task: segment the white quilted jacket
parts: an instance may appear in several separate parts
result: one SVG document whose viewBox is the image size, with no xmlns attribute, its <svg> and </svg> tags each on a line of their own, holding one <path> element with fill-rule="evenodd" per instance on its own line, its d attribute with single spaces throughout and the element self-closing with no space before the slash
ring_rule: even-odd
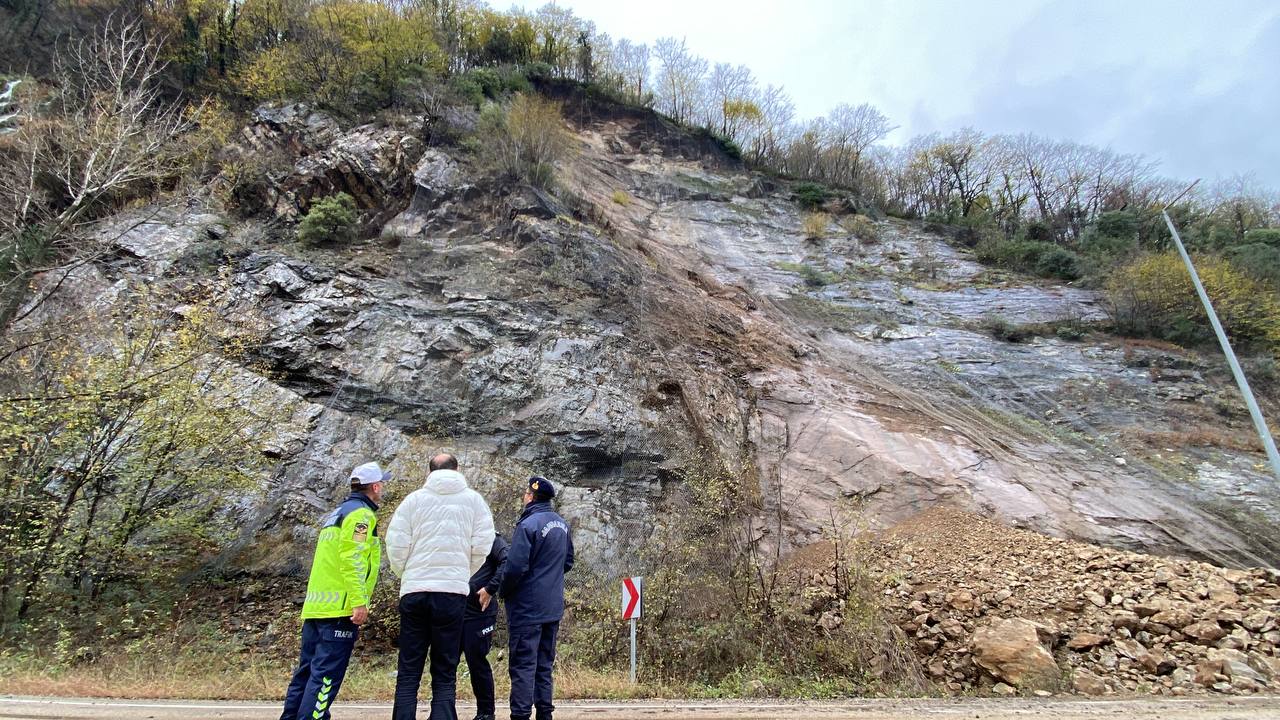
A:
<svg viewBox="0 0 1280 720">
<path fill-rule="evenodd" d="M 478 493 L 468 487 L 465 477 L 455 470 L 437 470 L 429 474 L 423 487 L 413 492 L 400 504 L 391 520 L 385 535 L 386 550 L 391 570 L 401 579 L 400 595 L 428 591 L 469 595 L 469 578 L 483 563 L 491 548 L 495 534 L 492 516 L 488 505 Z"/>
</svg>

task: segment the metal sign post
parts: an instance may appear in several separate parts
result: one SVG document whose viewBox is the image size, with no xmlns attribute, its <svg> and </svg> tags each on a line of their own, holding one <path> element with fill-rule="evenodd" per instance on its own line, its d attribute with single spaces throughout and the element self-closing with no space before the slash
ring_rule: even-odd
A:
<svg viewBox="0 0 1280 720">
<path fill-rule="evenodd" d="M 1265 450 L 1274 474 L 1280 480 L 1280 456 L 1260 409 L 1201 281 L 1175 227 L 1166 211 L 1161 211 L 1177 248 L 1190 274 L 1192 281 L 1220 343 L 1252 418 Z"/>
<path fill-rule="evenodd" d="M 621 596 L 622 618 L 630 621 L 630 636 L 631 640 L 630 655 L 630 680 L 631 684 L 636 684 L 637 658 L 637 619 L 642 615 L 642 577 L 629 577 L 623 579 Z"/>
</svg>

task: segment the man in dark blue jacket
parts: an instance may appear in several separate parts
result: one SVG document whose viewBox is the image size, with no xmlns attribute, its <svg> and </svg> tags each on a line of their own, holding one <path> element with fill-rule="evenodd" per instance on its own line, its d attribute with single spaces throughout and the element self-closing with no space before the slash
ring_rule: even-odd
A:
<svg viewBox="0 0 1280 720">
<path fill-rule="evenodd" d="M 477 701 L 477 714 L 474 720 L 495 720 L 495 694 L 493 673 L 487 657 L 490 650 L 497 619 L 498 605 L 495 599 L 500 587 L 508 552 L 508 544 L 499 533 L 495 538 L 489 554 L 481 567 L 470 579 L 471 592 L 467 600 L 463 630 L 463 651 L 469 670 L 471 685 Z"/>
<path fill-rule="evenodd" d="M 511 680 L 510 710 L 512 720 L 530 720 L 532 707 L 537 706 L 537 720 L 551 720 L 554 708 L 552 675 L 559 623 L 564 612 L 564 573 L 573 568 L 574 551 L 569 527 L 565 520 L 553 510 L 550 501 L 556 495 L 552 483 L 540 476 L 531 477 L 523 497 L 525 507 L 513 535 L 501 586 L 501 595 L 506 603 L 509 637 L 509 668 Z"/>
</svg>

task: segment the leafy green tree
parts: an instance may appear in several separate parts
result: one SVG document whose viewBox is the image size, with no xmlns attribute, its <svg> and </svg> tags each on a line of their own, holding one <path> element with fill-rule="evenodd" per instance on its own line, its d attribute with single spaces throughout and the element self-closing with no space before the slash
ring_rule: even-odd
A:
<svg viewBox="0 0 1280 720">
<path fill-rule="evenodd" d="M 355 240 L 358 220 L 358 214 L 354 199 L 346 192 L 340 192 L 332 196 L 318 200 L 311 207 L 299 224 L 297 232 L 298 239 L 306 244 L 317 245 L 327 243 L 346 243 Z"/>
<path fill-rule="evenodd" d="M 221 546 L 230 530 L 220 500 L 248 490 L 265 461 L 255 444 L 274 412 L 264 403 L 256 402 L 227 358 L 241 357 L 251 342 L 222 320 L 207 297 L 186 302 L 179 317 L 155 308 L 161 304 L 144 294 L 119 305 L 116 312 L 63 323 L 6 350 L 0 374 L 0 499 L 7 509 L 0 517 L 0 616 L 5 622 L 28 617 L 35 608 L 83 607 L 119 591 L 136 596 L 158 584 L 172 588 L 175 578 L 212 550 Z"/>
</svg>

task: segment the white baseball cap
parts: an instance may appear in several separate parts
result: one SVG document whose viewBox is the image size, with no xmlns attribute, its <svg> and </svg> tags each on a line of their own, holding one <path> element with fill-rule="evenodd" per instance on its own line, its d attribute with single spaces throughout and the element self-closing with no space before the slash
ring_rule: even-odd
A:
<svg viewBox="0 0 1280 720">
<path fill-rule="evenodd" d="M 358 466 L 352 470 L 349 479 L 361 485 L 369 485 L 381 482 L 385 482 L 391 478 L 391 471 L 383 471 L 377 462 L 369 462 Z"/>
</svg>

